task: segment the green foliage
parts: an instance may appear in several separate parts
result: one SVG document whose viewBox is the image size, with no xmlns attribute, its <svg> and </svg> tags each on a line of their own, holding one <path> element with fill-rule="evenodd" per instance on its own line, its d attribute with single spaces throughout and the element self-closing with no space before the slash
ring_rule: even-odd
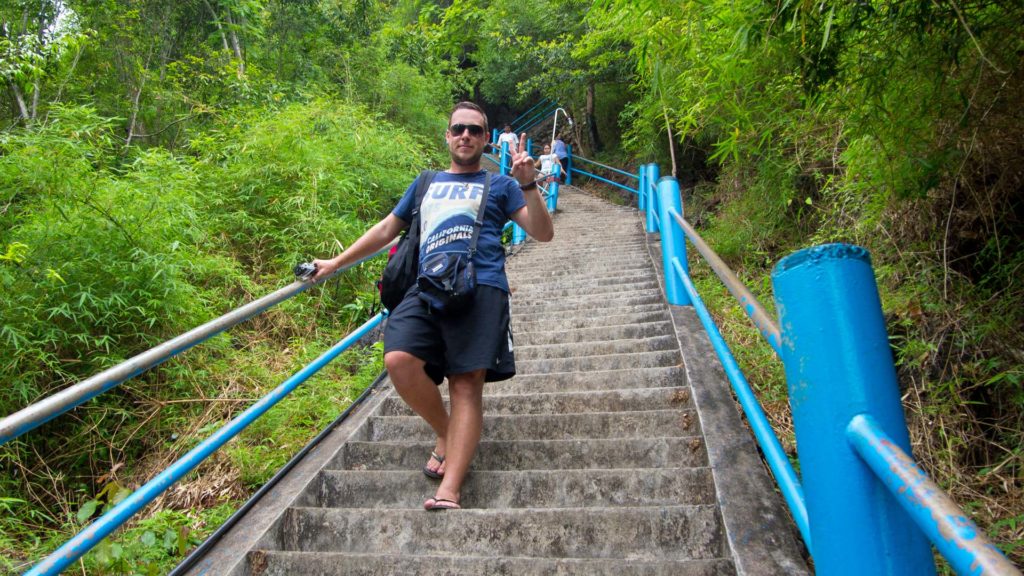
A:
<svg viewBox="0 0 1024 576">
<path fill-rule="evenodd" d="M 9 414 L 43 396 L 288 283 L 294 262 L 337 253 L 389 210 L 421 166 L 439 150 L 424 147 L 423 140 L 364 107 L 321 97 L 274 108 L 239 107 L 219 116 L 208 131 L 193 134 L 186 155 L 162 149 L 125 149 L 114 135 L 116 122 L 87 107 L 52 107 L 49 119 L 28 129 L 0 133 L 0 182 L 3 229 L 0 233 L 0 375 L 9 383 L 0 394 L 0 411 Z M 110 493 L 92 486 L 92 470 L 120 470 L 145 475 L 151 471 L 148 459 L 186 448 L 245 404 L 215 401 L 221 395 L 257 398 L 331 343 L 319 331 L 335 336 L 366 320 L 375 300 L 373 280 L 380 272 L 377 264 L 349 270 L 331 288 L 286 302 L 252 323 L 210 340 L 186 356 L 187 364 L 174 361 L 128 382 L 0 450 L 3 475 L 19 481 L 2 483 L 2 503 L 15 513 L 3 521 L 3 533 L 19 536 L 0 542 L 7 558 L 37 557 L 56 546 L 63 531 L 110 506 Z M 242 481 L 229 495 L 260 483 L 336 415 L 380 370 L 380 350 L 350 353 L 327 372 L 331 378 L 301 389 L 242 440 L 252 446 L 228 459 Z M 195 542 L 189 538 L 171 546 L 163 528 L 136 542 L 117 538 L 99 548 L 86 563 L 107 572 L 158 570 Z M 263 343 L 266 338 L 294 348 L 286 364 L 267 361 L 282 354 Z M 62 498 L 78 502 L 83 494 L 93 494 L 72 511 Z M 32 492 L 34 483 L 45 483 L 46 491 Z"/>
</svg>

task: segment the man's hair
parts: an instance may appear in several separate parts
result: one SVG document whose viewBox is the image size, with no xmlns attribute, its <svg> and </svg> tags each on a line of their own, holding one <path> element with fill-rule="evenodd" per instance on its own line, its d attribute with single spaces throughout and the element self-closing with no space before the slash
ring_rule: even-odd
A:
<svg viewBox="0 0 1024 576">
<path fill-rule="evenodd" d="M 478 112 L 483 117 L 485 134 L 488 132 L 488 119 L 486 114 L 482 108 L 473 102 L 463 101 L 455 105 L 449 116 L 449 125 L 451 121 L 451 118 L 455 112 L 461 109 L 469 109 Z"/>
</svg>

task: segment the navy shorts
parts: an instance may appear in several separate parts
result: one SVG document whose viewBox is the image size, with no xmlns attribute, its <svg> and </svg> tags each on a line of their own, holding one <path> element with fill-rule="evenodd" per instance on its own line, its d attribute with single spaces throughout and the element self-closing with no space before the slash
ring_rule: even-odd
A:
<svg viewBox="0 0 1024 576">
<path fill-rule="evenodd" d="M 466 373 L 482 369 L 487 369 L 485 381 L 491 382 L 509 379 L 515 375 L 515 367 L 510 319 L 510 296 L 502 289 L 486 285 L 478 285 L 471 307 L 457 316 L 447 316 L 431 313 L 426 304 L 418 296 L 418 288 L 414 286 L 389 317 L 384 330 L 384 352 L 399 351 L 406 352 L 424 361 L 426 372 L 437 385 L 441 383 L 445 375 Z"/>
</svg>

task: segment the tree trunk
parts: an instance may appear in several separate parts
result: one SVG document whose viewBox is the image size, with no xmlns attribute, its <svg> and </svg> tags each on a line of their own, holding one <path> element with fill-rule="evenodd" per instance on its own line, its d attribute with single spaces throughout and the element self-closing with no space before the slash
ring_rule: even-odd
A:
<svg viewBox="0 0 1024 576">
<path fill-rule="evenodd" d="M 129 120 L 128 133 L 126 139 L 126 147 L 130 146 L 134 137 L 136 124 L 139 108 L 139 103 L 145 82 L 146 78 L 146 72 L 152 56 L 152 50 L 147 57 L 138 81 L 138 86 L 135 90 L 132 99 L 132 107 Z"/>
<path fill-rule="evenodd" d="M 677 175 L 677 165 L 675 152 L 674 139 L 669 118 L 666 107 L 663 104 L 663 111 L 668 137 L 668 143 L 672 164 L 671 174 L 674 179 Z"/>
<path fill-rule="evenodd" d="M 595 112 L 595 87 L 593 83 L 587 85 L 586 102 L 586 111 L 585 113 L 589 139 L 592 142 L 593 152 L 598 152 L 603 150 L 603 145 L 599 136 Z"/>
<path fill-rule="evenodd" d="M 41 90 L 40 81 L 37 79 L 33 84 L 32 99 L 31 106 L 29 112 L 30 116 L 30 120 L 35 120 L 37 116 L 39 99 Z"/>
<path fill-rule="evenodd" d="M 219 17 L 214 9 L 208 0 L 204 0 L 205 5 L 213 17 L 213 21 L 222 40 L 223 48 L 226 52 L 231 50 L 227 37 L 224 31 Z"/>
<path fill-rule="evenodd" d="M 238 63 L 237 75 L 240 80 L 244 75 L 245 71 L 245 63 L 240 41 L 236 30 L 235 29 L 235 24 L 231 15 L 230 11 L 226 11 L 226 19 L 230 26 L 228 30 L 234 55 Z"/>
<path fill-rule="evenodd" d="M 18 86 L 12 81 L 8 80 L 8 84 L 16 102 L 19 110 L 19 117 L 21 120 L 26 121 L 30 119 L 29 113 L 23 96 Z"/>
</svg>

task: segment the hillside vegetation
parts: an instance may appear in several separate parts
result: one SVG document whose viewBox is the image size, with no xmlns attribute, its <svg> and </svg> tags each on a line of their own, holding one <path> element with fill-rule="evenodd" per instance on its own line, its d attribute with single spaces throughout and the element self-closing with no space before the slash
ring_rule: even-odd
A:
<svg viewBox="0 0 1024 576">
<path fill-rule="evenodd" d="M 575 121 L 567 136 L 576 152 L 627 169 L 653 160 L 682 183 L 686 216 L 765 304 L 771 305 L 770 267 L 795 249 L 827 242 L 852 242 L 872 251 L 916 456 L 1017 564 L 1024 562 L 1024 284 L 1024 65 L 1024 6 L 1012 0 L 544 0 L 528 2 L 505 0 L 236 0 L 170 1 L 12 0 L 0 6 L 0 373 L 0 413 L 4 415 L 290 282 L 293 263 L 336 252 L 389 210 L 419 169 L 446 164 L 441 136 L 450 104 L 467 97 L 486 106 L 493 126 L 511 120 L 545 97 L 561 104 Z M 376 263 L 293 299 L 0 448 L 0 572 L 20 572 L 360 323 L 374 310 Z M 126 531 L 87 556 L 81 570 L 96 574 L 165 572 L 358 394 L 381 370 L 379 349 L 352 350 L 139 516 Z M 795 455 L 781 367 L 710 272 L 693 260 L 695 278 L 789 449 Z M 534 132 L 535 142 L 550 137 L 550 123 Z"/>
</svg>

